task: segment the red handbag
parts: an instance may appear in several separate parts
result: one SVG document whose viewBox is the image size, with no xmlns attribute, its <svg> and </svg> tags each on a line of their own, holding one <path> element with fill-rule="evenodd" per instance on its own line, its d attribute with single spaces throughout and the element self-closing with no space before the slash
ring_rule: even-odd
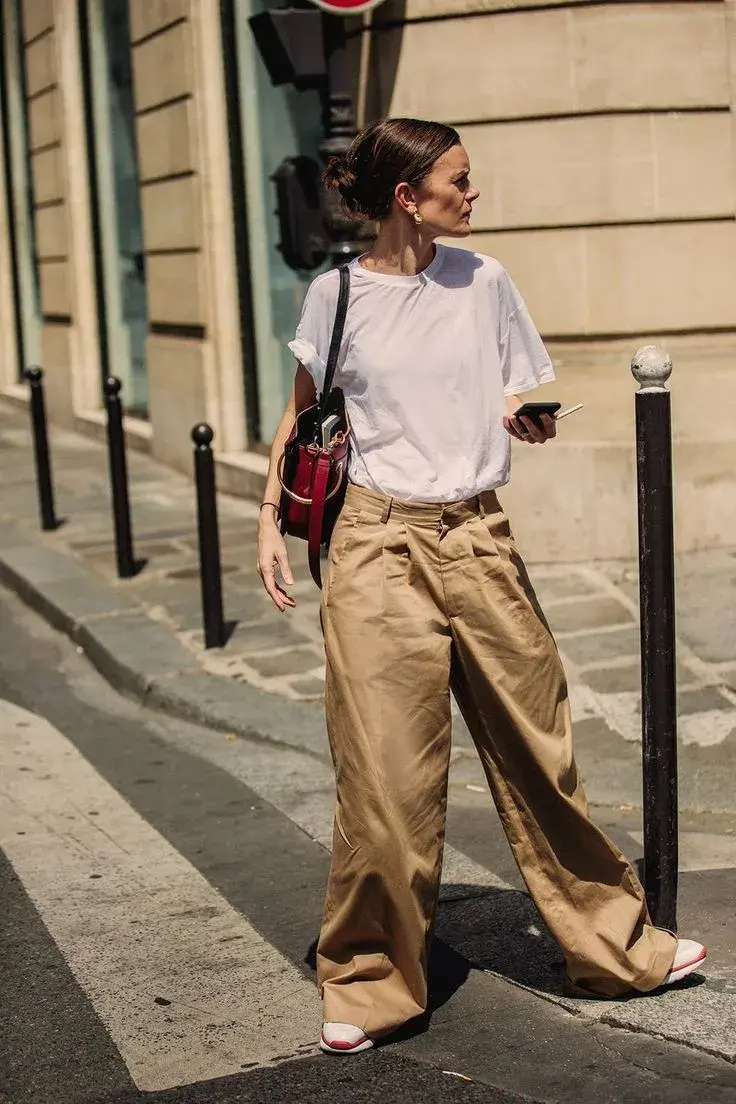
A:
<svg viewBox="0 0 736 1104">
<path fill-rule="evenodd" d="M 317 585 L 321 589 L 320 547 L 329 545 L 332 532 L 344 500 L 347 483 L 349 451 L 349 426 L 342 389 L 332 387 L 344 329 L 350 290 L 350 276 L 348 266 L 343 264 L 339 271 L 339 292 L 322 393 L 317 403 L 299 413 L 278 465 L 278 476 L 282 491 L 280 503 L 280 533 L 308 540 L 310 572 Z"/>
</svg>

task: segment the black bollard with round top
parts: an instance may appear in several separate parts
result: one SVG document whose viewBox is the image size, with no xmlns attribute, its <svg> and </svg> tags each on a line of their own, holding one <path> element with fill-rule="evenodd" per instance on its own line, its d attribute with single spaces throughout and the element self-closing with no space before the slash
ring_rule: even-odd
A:
<svg viewBox="0 0 736 1104">
<path fill-rule="evenodd" d="M 650 914 L 655 923 L 675 933 L 677 925 L 678 845 L 677 719 L 672 450 L 670 396 L 666 383 L 672 371 L 672 360 L 664 350 L 651 344 L 638 350 L 631 363 L 632 373 L 640 385 L 635 398 L 639 531 L 639 561 L 641 641 L 644 869 L 644 884 Z"/>
<path fill-rule="evenodd" d="M 43 383 L 43 370 L 37 366 L 32 366 L 23 373 L 30 386 L 30 409 L 40 517 L 42 530 L 51 531 L 59 528 L 55 510 L 50 455 L 48 440 Z"/>
<path fill-rule="evenodd" d="M 207 423 L 199 423 L 191 430 L 191 438 L 195 445 L 194 460 L 197 501 L 200 568 L 205 648 L 223 647 L 226 642 L 226 635 L 223 608 L 219 533 L 217 509 L 214 458 L 211 446 L 214 436 L 214 430 Z"/>
<path fill-rule="evenodd" d="M 120 578 L 131 578 L 137 573 L 133 550 L 132 531 L 128 487 L 127 464 L 126 460 L 122 405 L 120 395 L 122 384 L 118 377 L 108 377 L 104 382 L 103 388 L 107 415 L 107 436 L 112 508 L 115 536 L 117 573 Z"/>
</svg>

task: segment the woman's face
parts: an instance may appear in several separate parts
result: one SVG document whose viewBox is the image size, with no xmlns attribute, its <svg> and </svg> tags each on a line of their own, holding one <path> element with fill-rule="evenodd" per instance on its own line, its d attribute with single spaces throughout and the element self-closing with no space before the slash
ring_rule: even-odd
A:
<svg viewBox="0 0 736 1104">
<path fill-rule="evenodd" d="M 429 175 L 418 188 L 414 189 L 416 208 L 423 220 L 423 228 L 438 236 L 464 237 L 471 233 L 470 220 L 472 205 L 481 193 L 469 182 L 470 165 L 467 153 L 462 145 L 455 145 L 436 161 Z"/>
</svg>

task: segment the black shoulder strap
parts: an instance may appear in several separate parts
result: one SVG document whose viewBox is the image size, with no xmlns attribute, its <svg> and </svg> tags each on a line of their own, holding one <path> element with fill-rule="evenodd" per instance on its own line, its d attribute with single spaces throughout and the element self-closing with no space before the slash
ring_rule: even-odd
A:
<svg viewBox="0 0 736 1104">
<path fill-rule="evenodd" d="M 320 400 L 320 406 L 324 409 L 327 399 L 331 390 L 344 331 L 350 291 L 350 275 L 348 263 L 340 266 L 339 273 L 339 291 L 336 312 L 326 368 L 324 384 Z"/>
</svg>

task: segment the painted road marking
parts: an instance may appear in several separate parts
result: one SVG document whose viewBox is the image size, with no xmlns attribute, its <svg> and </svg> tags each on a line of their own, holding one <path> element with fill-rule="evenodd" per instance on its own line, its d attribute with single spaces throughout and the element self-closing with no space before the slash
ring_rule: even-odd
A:
<svg viewBox="0 0 736 1104">
<path fill-rule="evenodd" d="M 0 700 L 0 843 L 46 926 L 110 1034 L 138 1089 L 152 1091 L 233 1074 L 250 1064 L 265 1064 L 280 1056 L 310 1053 L 319 1032 L 319 1003 L 313 985 L 236 911 L 208 881 L 115 791 L 65 737 L 42 718 Z"/>
</svg>

